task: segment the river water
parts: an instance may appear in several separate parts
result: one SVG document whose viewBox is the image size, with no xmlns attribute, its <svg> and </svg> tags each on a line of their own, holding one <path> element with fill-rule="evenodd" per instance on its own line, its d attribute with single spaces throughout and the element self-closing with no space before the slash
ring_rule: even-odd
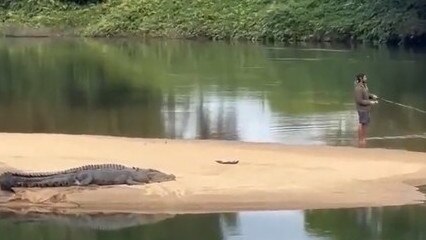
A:
<svg viewBox="0 0 426 240">
<path fill-rule="evenodd" d="M 218 139 L 258 142 L 278 142 L 287 144 L 328 145 L 355 145 L 356 139 L 357 117 L 353 101 L 354 75 L 364 71 L 369 77 L 369 86 L 371 91 L 386 99 L 421 109 L 426 109 L 426 51 L 399 49 L 377 49 L 365 47 L 323 46 L 268 46 L 253 44 L 230 44 L 218 42 L 171 41 L 28 39 L 6 39 L 0 41 L 0 132 L 25 132 L 93 134 L 134 137 Z M 368 147 L 399 148 L 415 151 L 426 151 L 426 114 L 386 102 L 382 101 L 372 110 Z"/>
<path fill-rule="evenodd" d="M 67 239 L 86 240 L 122 240 L 140 240 L 144 239 L 155 240 L 177 239 L 188 240 L 256 240 L 260 239 L 275 240 L 326 240 L 376 240 L 380 239 L 393 240 L 415 240 L 426 239 L 426 205 L 413 206 L 372 208 L 323 210 L 289 211 L 248 212 L 209 214 L 157 215 L 118 214 L 112 215 L 95 215 L 65 216 L 49 214 L 39 214 L 17 215 L 6 213 L 0 213 L 0 239 L 11 240 L 19 239 L 26 240 L 30 239 L 39 240 L 63 240 Z"/>
<path fill-rule="evenodd" d="M 368 75 L 370 90 L 385 99 L 422 110 L 426 109 L 426 50 L 374 48 L 360 46 L 309 46 L 261 45 L 257 44 L 189 41 L 73 39 L 1 39 L 0 44 L 0 132 L 92 134 L 133 137 L 236 140 L 254 142 L 276 142 L 289 144 L 355 146 L 356 140 L 357 117 L 352 95 L 355 73 L 364 72 Z M 246 239 L 426 239 L 426 208 L 422 205 L 397 207 L 265 212 L 249 212 L 168 216 L 123 215 L 104 216 L 16 215 L 8 213 L 0 213 L 0 239 L 213 239 L 235 240 Z M 400 105 L 381 101 L 373 108 L 368 135 L 368 147 L 401 149 L 426 152 L 426 114 Z"/>
</svg>

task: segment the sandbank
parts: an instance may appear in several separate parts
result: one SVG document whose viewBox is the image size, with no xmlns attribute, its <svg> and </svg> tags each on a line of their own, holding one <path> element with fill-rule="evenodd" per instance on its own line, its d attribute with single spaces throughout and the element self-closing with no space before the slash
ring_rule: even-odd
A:
<svg viewBox="0 0 426 240">
<path fill-rule="evenodd" d="M 0 167 L 2 171 L 16 169 L 29 172 L 62 170 L 88 164 L 114 163 L 143 168 L 152 168 L 176 175 L 176 181 L 134 186 L 80 187 L 50 188 L 15 188 L 17 194 L 0 193 L 0 210 L 14 210 L 44 212 L 77 213 L 104 212 L 173 213 L 196 212 L 223 212 L 247 210 L 278 210 L 332 208 L 365 207 L 415 204 L 424 201 L 425 197 L 415 186 L 426 184 L 426 153 L 383 149 L 361 149 L 353 147 L 313 146 L 290 146 L 278 144 L 248 143 L 229 141 L 152 139 L 81 135 L 47 134 L 27 134 L 1 133 L 0 138 Z M 216 160 L 233 161 L 238 159 L 239 164 L 231 165 L 218 164 Z"/>
</svg>

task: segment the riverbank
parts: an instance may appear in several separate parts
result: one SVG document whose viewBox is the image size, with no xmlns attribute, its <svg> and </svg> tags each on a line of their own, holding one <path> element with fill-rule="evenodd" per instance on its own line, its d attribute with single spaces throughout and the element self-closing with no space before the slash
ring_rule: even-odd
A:
<svg viewBox="0 0 426 240">
<path fill-rule="evenodd" d="M 213 2 L 206 0 L 194 1 L 184 0 L 180 1 L 128 0 L 107 0 L 103 1 L 89 0 L 80 0 L 54 1 L 48 0 L 36 1 L 23 0 L 18 3 L 6 1 L 0 5 L 1 34 L 5 36 L 46 36 L 71 35 L 97 37 L 126 36 L 140 36 L 175 38 L 237 39 L 254 41 L 303 42 L 351 42 L 358 41 L 387 43 L 393 45 L 401 43 L 412 45 L 424 45 L 426 41 L 426 5 L 420 0 L 399 2 L 391 1 L 351 2 L 331 1 L 321 2 L 304 0 L 295 2 L 281 1 L 246 0 Z"/>
<path fill-rule="evenodd" d="M 114 163 L 145 168 L 152 168 L 177 175 L 176 181 L 140 186 L 117 186 L 109 187 L 30 189 L 16 188 L 16 194 L 6 195 L 3 191 L 0 205 L 2 209 L 17 209 L 43 212 L 50 211 L 66 213 L 89 212 L 133 212 L 150 213 L 217 212 L 247 210 L 302 209 L 380 206 L 391 205 L 414 204 L 426 199 L 414 186 L 426 184 L 426 153 L 411 152 L 399 150 L 369 149 L 360 149 L 348 147 L 302 146 L 287 146 L 276 144 L 263 144 L 222 141 L 171 140 L 161 139 L 146 139 L 77 135 L 25 134 L 0 134 L 0 160 L 2 169 L 17 169 L 25 171 L 48 171 L 59 170 L 87 164 Z M 217 164 L 216 160 L 238 160 L 239 164 L 231 165 Z"/>
</svg>

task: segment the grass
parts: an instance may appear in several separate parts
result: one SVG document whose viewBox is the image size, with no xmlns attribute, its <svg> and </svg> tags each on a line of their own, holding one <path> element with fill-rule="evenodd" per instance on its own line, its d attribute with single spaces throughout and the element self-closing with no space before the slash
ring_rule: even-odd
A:
<svg viewBox="0 0 426 240">
<path fill-rule="evenodd" d="M 259 0 L 221 0 L 217 1 L 205 0 L 106 0 L 102 2 L 73 2 L 69 0 L 20 0 L 14 1 L 4 0 L 0 12 L 0 19 L 4 26 L 17 25 L 33 28 L 48 27 L 62 29 L 72 29 L 77 35 L 86 36 L 149 36 L 193 38 L 261 40 L 284 41 L 346 41 L 355 39 L 363 41 L 390 43 L 397 43 L 403 40 L 409 40 L 418 39 L 424 43 L 426 34 L 426 3 L 422 0 Z"/>
</svg>

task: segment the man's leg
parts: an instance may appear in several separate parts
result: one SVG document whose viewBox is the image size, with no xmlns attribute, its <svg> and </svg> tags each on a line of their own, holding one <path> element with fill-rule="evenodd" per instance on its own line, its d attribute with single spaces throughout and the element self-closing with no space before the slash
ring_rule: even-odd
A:
<svg viewBox="0 0 426 240">
<path fill-rule="evenodd" d="M 370 118 L 369 120 L 369 112 L 365 111 L 360 111 L 358 112 L 359 116 L 359 119 L 358 134 L 359 147 L 366 147 L 366 144 L 367 128 Z"/>
<path fill-rule="evenodd" d="M 366 147 L 366 141 L 367 129 L 367 125 L 365 124 L 360 123 L 359 126 L 358 132 L 359 136 L 359 147 Z"/>
</svg>

